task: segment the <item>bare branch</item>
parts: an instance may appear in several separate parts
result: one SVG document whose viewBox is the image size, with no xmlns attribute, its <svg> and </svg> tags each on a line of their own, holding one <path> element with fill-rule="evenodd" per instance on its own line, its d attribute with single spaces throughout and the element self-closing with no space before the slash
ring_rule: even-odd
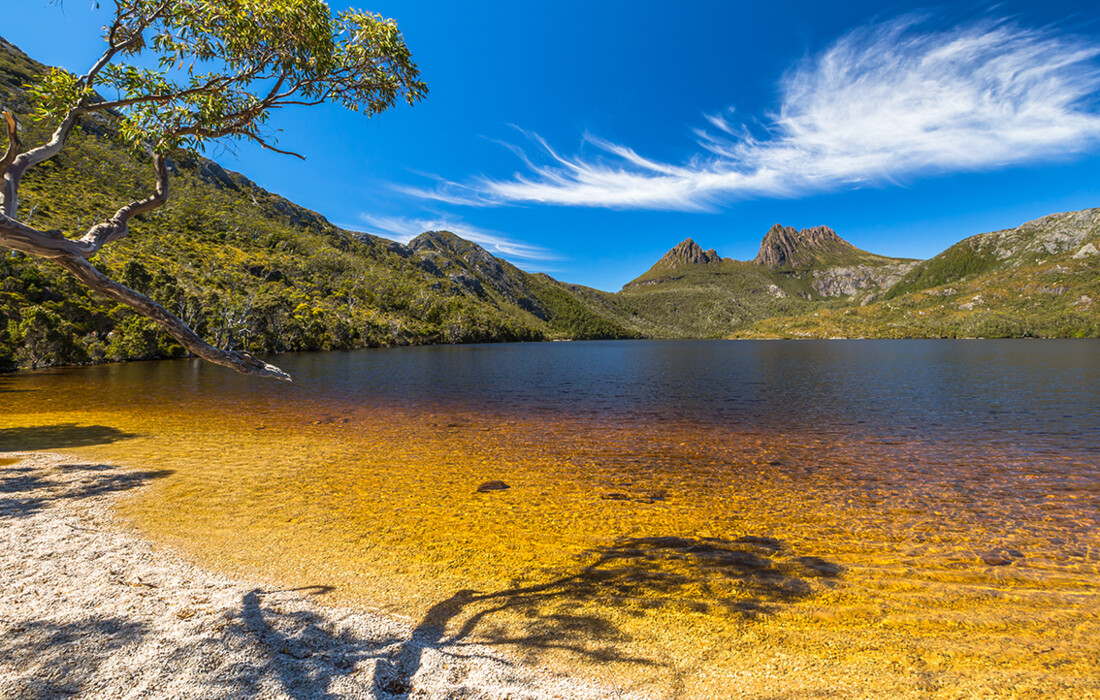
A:
<svg viewBox="0 0 1100 700">
<path fill-rule="evenodd" d="M 23 175 L 27 169 L 53 157 L 62 150 L 71 132 L 79 117 L 79 112 L 75 109 L 70 111 L 54 133 L 50 141 L 44 145 L 18 155 L 4 173 L 3 194 L 3 215 L 15 219 L 18 214 L 18 189 Z"/>
<path fill-rule="evenodd" d="M 255 142 L 263 148 L 280 154 L 293 156 L 302 160 L 306 159 L 304 155 L 291 151 L 280 149 L 270 144 L 263 139 L 255 136 L 249 136 L 247 137 Z"/>
<path fill-rule="evenodd" d="M 247 353 L 218 349 L 206 343 L 180 319 L 149 298 L 105 276 L 82 257 L 63 256 L 53 261 L 73 275 L 85 285 L 111 299 L 129 306 L 158 323 L 164 330 L 188 350 L 204 360 L 230 368 L 245 374 L 270 377 L 286 381 L 291 381 L 290 375 L 274 365 L 267 364 Z"/>
<path fill-rule="evenodd" d="M 57 230 L 42 231 L 29 226 L 8 215 L 0 215 L 0 245 L 34 255 L 56 260 L 63 257 L 90 258 L 105 245 L 126 236 L 128 232 L 128 222 L 136 215 L 150 211 L 164 205 L 168 198 L 168 173 L 166 160 L 158 155 L 153 158 L 157 181 L 155 193 L 145 199 L 132 202 L 118 210 L 110 219 L 94 226 L 79 240 L 69 239 Z"/>
<path fill-rule="evenodd" d="M 31 227 L 7 215 L 0 214 L 0 245 L 33 255 L 52 259 L 65 255 L 79 255 L 79 251 L 75 246 L 75 241 L 67 238 L 58 230 L 42 231 Z"/>
<path fill-rule="evenodd" d="M 27 168 L 47 160 L 61 152 L 78 117 L 76 111 L 70 111 L 49 142 L 12 158 L 9 164 L 8 159 L 11 154 L 11 143 L 17 144 L 17 151 L 21 145 L 18 138 L 8 142 L 8 155 L 4 155 L 4 162 L 9 165 L 3 169 L 3 196 L 0 200 L 3 204 L 3 215 L 13 219 L 19 217 L 19 185 Z M 6 114 L 4 118 L 8 123 L 9 135 L 13 133 L 11 125 L 14 119 Z"/>
<path fill-rule="evenodd" d="M 0 179 L 0 214 L 14 216 L 17 205 L 18 181 L 11 176 L 8 171 L 15 160 L 21 148 L 21 144 L 18 135 L 18 123 L 10 112 L 5 111 L 3 115 L 5 119 L 8 133 L 8 148 L 0 164 Z"/>
<path fill-rule="evenodd" d="M 167 202 L 168 194 L 169 177 L 166 158 L 158 153 L 153 156 L 153 165 L 156 178 L 156 188 L 154 194 L 144 199 L 133 202 L 118 210 L 112 219 L 124 225 L 134 216 L 151 211 L 162 206 Z"/>
<path fill-rule="evenodd" d="M 135 216 L 163 206 L 168 201 L 168 171 L 165 158 L 159 154 L 155 154 L 153 162 L 156 178 L 156 189 L 154 194 L 142 200 L 134 201 L 121 208 L 108 220 L 92 227 L 76 244 L 82 246 L 81 255 L 86 258 L 90 257 L 107 244 L 124 237 L 129 233 L 128 221 Z"/>
</svg>

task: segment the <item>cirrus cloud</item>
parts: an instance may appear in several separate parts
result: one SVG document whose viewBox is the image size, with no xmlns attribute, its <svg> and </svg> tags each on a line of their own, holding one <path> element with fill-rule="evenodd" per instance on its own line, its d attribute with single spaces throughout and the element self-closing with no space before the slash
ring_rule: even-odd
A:
<svg viewBox="0 0 1100 700">
<path fill-rule="evenodd" d="M 627 209 L 709 210 L 726 201 L 746 197 L 788 197 L 831 188 L 888 182 L 923 174 L 986 170 L 1070 155 L 1095 146 L 1100 137 L 1100 117 L 1096 97 L 1100 90 L 1099 46 L 1079 38 L 992 21 L 941 31 L 924 31 L 921 17 L 909 16 L 851 31 L 822 52 L 799 63 L 780 81 L 780 107 L 766 116 L 757 132 L 730 122 L 733 111 L 703 116 L 709 126 L 693 130 L 700 150 L 683 164 L 664 163 L 644 157 L 631 148 L 587 134 L 584 141 L 595 149 L 595 156 L 564 156 L 535 134 L 536 158 L 517 149 L 527 170 L 508 179 L 477 178 L 467 183 L 443 183 L 432 190 L 413 190 L 419 196 L 455 203 L 478 205 L 530 203 Z"/>
</svg>

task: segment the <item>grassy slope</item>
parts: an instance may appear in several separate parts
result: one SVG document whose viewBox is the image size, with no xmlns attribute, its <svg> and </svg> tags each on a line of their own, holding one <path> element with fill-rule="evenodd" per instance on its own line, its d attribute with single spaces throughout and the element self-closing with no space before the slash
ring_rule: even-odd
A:
<svg viewBox="0 0 1100 700">
<path fill-rule="evenodd" d="M 1100 209 L 1050 215 L 1013 229 L 972 236 L 916 267 L 879 300 L 865 306 L 848 305 L 825 308 L 794 316 L 765 319 L 735 335 L 743 337 L 1100 337 L 1100 255 L 1078 255 L 1089 244 L 1100 250 Z"/>
<path fill-rule="evenodd" d="M 813 291 L 807 280 L 781 274 L 751 263 L 725 259 L 718 263 L 686 265 L 670 270 L 652 270 L 627 285 L 619 295 L 622 306 L 637 316 L 653 335 L 660 337 L 725 337 L 733 329 L 770 316 L 794 313 L 809 307 Z"/>
</svg>

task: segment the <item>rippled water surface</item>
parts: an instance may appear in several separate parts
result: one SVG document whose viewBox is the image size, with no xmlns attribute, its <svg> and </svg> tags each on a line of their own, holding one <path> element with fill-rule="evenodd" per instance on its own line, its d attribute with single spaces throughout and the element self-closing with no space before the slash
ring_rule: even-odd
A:
<svg viewBox="0 0 1100 700">
<path fill-rule="evenodd" d="M 294 384 L 256 380 L 192 361 L 107 366 L 0 377 L 0 450 L 59 450 L 150 471 L 149 485 L 126 498 L 122 513 L 145 533 L 206 565 L 290 585 L 332 587 L 326 598 L 406 615 L 429 641 L 453 650 L 475 640 L 527 658 L 661 696 L 1004 696 L 1100 695 L 1100 345 L 1093 341 L 642 342 L 638 341 L 417 348 L 279 357 Z M 479 484 L 503 480 L 509 489 L 478 493 Z"/>
</svg>

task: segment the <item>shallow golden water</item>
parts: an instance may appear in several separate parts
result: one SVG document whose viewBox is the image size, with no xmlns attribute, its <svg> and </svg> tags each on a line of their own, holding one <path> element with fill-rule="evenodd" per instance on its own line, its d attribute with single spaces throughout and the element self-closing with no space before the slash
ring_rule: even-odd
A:
<svg viewBox="0 0 1100 700">
<path fill-rule="evenodd" d="M 82 381 L 76 371 L 1 385 L 0 450 L 59 450 L 148 471 L 148 486 L 125 499 L 121 513 L 141 531 L 204 565 L 289 586 L 324 586 L 324 600 L 381 609 L 409 618 L 427 641 L 460 651 L 463 642 L 488 643 L 525 658 L 658 696 L 711 697 L 738 696 L 1082 697 L 1100 694 L 1100 490 L 1087 455 L 1018 449 L 1004 443 L 944 444 L 922 437 L 764 429 L 676 420 L 630 421 L 585 413 L 482 410 L 476 405 L 355 405 L 334 413 L 327 404 L 284 404 L 241 394 L 195 397 Z M 478 493 L 477 485 L 497 478 L 510 484 L 508 490 Z"/>
</svg>

